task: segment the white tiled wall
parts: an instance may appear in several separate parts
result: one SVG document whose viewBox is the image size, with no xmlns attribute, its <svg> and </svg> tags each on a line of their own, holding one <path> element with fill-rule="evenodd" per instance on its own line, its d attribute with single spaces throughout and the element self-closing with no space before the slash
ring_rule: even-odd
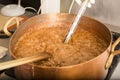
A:
<svg viewBox="0 0 120 80">
<path fill-rule="evenodd" d="M 100 20 L 102 22 L 118 26 L 120 27 L 120 0 L 94 0 L 97 2 L 91 7 L 93 8 L 87 9 L 86 14 L 86 15 L 97 19 L 98 20 Z M 63 12 L 67 12 L 69 8 L 70 4 L 70 2 L 73 0 L 61 0 L 61 11 Z M 74 11 L 71 13 L 75 13 L 79 6 L 75 5 L 72 11 Z"/>
<path fill-rule="evenodd" d="M 93 6 L 92 8 L 87 10 L 86 15 L 88 15 L 97 19 L 103 22 L 110 24 L 115 25 L 120 27 L 120 8 L 119 10 L 120 6 L 120 0 L 96 0 L 96 2 Z"/>
</svg>

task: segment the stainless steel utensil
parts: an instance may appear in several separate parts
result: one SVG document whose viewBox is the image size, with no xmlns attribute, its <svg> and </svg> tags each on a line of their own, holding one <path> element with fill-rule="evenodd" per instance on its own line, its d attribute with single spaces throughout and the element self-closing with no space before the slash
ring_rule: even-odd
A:
<svg viewBox="0 0 120 80">
<path fill-rule="evenodd" d="M 83 2 L 80 9 L 79 10 L 79 11 L 76 16 L 73 22 L 67 35 L 64 41 L 64 43 L 68 43 L 71 38 L 77 27 L 77 25 L 85 11 L 88 4 L 89 0 L 87 0 L 83 1 Z"/>
</svg>

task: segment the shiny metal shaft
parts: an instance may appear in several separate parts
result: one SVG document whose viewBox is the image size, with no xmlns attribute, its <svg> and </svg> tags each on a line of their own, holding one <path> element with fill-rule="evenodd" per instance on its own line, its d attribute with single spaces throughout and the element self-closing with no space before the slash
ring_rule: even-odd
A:
<svg viewBox="0 0 120 80">
<path fill-rule="evenodd" d="M 64 41 L 64 43 L 68 43 L 71 38 L 77 27 L 77 25 L 85 11 L 89 0 L 84 0 L 84 1 L 81 6 L 81 7 L 78 12 L 76 16 L 74 21 L 73 22 L 67 35 Z"/>
</svg>

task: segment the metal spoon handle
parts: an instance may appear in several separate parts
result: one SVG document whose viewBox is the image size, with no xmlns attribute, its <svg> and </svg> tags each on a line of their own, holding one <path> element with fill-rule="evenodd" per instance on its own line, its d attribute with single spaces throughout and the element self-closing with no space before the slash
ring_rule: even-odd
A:
<svg viewBox="0 0 120 80">
<path fill-rule="evenodd" d="M 78 12 L 73 23 L 72 24 L 68 33 L 64 41 L 64 43 L 68 43 L 71 38 L 77 27 L 77 25 L 78 23 L 85 11 L 89 0 L 86 0 L 82 3 L 81 7 Z"/>
</svg>

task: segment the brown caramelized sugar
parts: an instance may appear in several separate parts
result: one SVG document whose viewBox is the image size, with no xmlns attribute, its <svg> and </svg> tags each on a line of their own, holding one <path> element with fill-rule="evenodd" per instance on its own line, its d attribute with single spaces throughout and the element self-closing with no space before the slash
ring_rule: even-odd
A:
<svg viewBox="0 0 120 80">
<path fill-rule="evenodd" d="M 17 58 L 25 57 L 40 54 L 40 53 L 45 51 L 52 55 L 52 57 L 47 60 L 43 61 L 39 61 L 35 62 L 36 65 L 45 66 L 56 66 L 60 67 L 63 66 L 67 66 L 82 63 L 89 60 L 94 58 L 99 55 L 106 49 L 107 45 L 105 41 L 103 40 L 102 40 L 94 34 L 91 33 L 83 29 L 77 29 L 75 33 L 72 38 L 68 44 L 64 44 L 63 41 L 65 37 L 65 33 L 66 34 L 68 29 L 64 27 L 55 27 L 53 28 L 35 28 L 30 30 L 24 35 L 20 38 L 15 48 L 14 53 Z"/>
</svg>

